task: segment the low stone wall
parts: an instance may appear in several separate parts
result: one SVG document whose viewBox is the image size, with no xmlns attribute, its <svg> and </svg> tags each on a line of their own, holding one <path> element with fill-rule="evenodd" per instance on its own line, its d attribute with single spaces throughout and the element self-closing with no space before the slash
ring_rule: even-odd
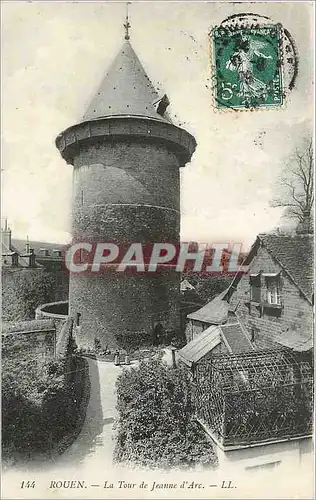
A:
<svg viewBox="0 0 316 500">
<path fill-rule="evenodd" d="M 56 348 L 56 328 L 53 321 L 49 319 L 43 319 L 39 320 L 35 320 L 8 322 L 2 322 L 2 356 L 12 358 L 16 357 L 20 358 L 37 357 L 43 357 L 47 358 L 55 356 Z"/>
<path fill-rule="evenodd" d="M 62 326 L 57 340 L 56 351 L 56 355 L 59 356 L 67 357 L 71 354 L 71 350 L 73 346 L 72 344 L 73 324 L 74 322 L 72 318 L 68 316 L 64 322 Z"/>
<path fill-rule="evenodd" d="M 40 305 L 35 312 L 35 319 L 48 319 L 52 320 L 55 326 L 56 330 L 56 334 L 57 342 L 59 341 L 59 337 L 63 326 L 68 317 L 68 301 L 57 301 L 59 302 L 54 302 Z"/>
</svg>

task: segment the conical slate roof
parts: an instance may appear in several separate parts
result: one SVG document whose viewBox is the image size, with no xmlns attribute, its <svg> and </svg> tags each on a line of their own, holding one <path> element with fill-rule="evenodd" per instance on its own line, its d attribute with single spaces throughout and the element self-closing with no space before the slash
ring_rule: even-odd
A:
<svg viewBox="0 0 316 500">
<path fill-rule="evenodd" d="M 159 100 L 161 96 L 157 93 L 132 47 L 128 41 L 126 41 L 105 76 L 97 93 L 90 104 L 83 118 L 83 121 L 93 120 L 104 117 L 117 116 L 139 116 L 149 118 L 153 118 L 157 120 L 171 122 L 166 112 L 163 117 L 157 113 L 154 103 Z"/>
</svg>

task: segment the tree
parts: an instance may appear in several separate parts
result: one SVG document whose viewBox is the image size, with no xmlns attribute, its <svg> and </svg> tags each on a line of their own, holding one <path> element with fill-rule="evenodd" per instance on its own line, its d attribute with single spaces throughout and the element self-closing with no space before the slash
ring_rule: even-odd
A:
<svg viewBox="0 0 316 500">
<path fill-rule="evenodd" d="M 313 141 L 310 136 L 304 140 L 303 144 L 300 148 L 296 148 L 286 164 L 277 185 L 278 189 L 278 194 L 271 202 L 271 207 L 285 207 L 284 217 L 297 220 L 302 223 L 305 218 L 312 215 L 314 200 L 314 174 L 313 165 L 314 161 L 313 152 Z"/>
</svg>

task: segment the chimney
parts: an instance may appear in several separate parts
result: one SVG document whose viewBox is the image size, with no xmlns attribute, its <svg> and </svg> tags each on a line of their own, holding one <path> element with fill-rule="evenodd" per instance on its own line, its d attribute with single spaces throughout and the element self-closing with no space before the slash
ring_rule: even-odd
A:
<svg viewBox="0 0 316 500">
<path fill-rule="evenodd" d="M 313 234 L 313 222 L 311 212 L 310 210 L 307 210 L 303 211 L 303 218 L 299 222 L 296 229 L 296 234 L 300 235 L 304 235 Z"/>
<path fill-rule="evenodd" d="M 28 254 L 30 253 L 30 247 L 29 238 L 27 235 L 26 240 L 25 249 L 25 253 Z"/>
<path fill-rule="evenodd" d="M 12 233 L 10 228 L 8 227 L 8 223 L 6 218 L 5 221 L 4 229 L 1 230 L 3 252 L 10 252 L 11 250 L 11 237 Z"/>
</svg>

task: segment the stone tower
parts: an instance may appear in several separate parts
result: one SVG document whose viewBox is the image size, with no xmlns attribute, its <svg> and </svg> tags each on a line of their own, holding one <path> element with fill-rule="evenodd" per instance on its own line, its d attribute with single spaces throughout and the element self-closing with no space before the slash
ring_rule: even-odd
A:
<svg viewBox="0 0 316 500">
<path fill-rule="evenodd" d="M 179 243 L 180 221 L 180 201 L 179 168 L 184 166 L 191 158 L 196 146 L 195 138 L 184 130 L 172 124 L 165 110 L 168 100 L 166 96 L 161 100 L 149 79 L 131 45 L 127 36 L 121 50 L 114 61 L 80 123 L 70 127 L 57 136 L 56 145 L 65 161 L 73 166 L 72 234 L 81 241 L 119 242 L 124 241 L 151 244 L 165 241 Z M 126 345 L 132 340 L 151 344 L 156 324 L 167 330 L 178 330 L 180 323 L 179 303 L 180 299 L 179 273 L 167 268 L 162 274 L 127 274 L 116 272 L 94 275 L 78 275 L 70 277 L 70 313 L 73 317 L 80 315 L 80 327 L 77 334 L 77 342 L 79 346 L 92 347 L 96 337 L 101 341 L 101 345 L 113 348 Z"/>
</svg>

